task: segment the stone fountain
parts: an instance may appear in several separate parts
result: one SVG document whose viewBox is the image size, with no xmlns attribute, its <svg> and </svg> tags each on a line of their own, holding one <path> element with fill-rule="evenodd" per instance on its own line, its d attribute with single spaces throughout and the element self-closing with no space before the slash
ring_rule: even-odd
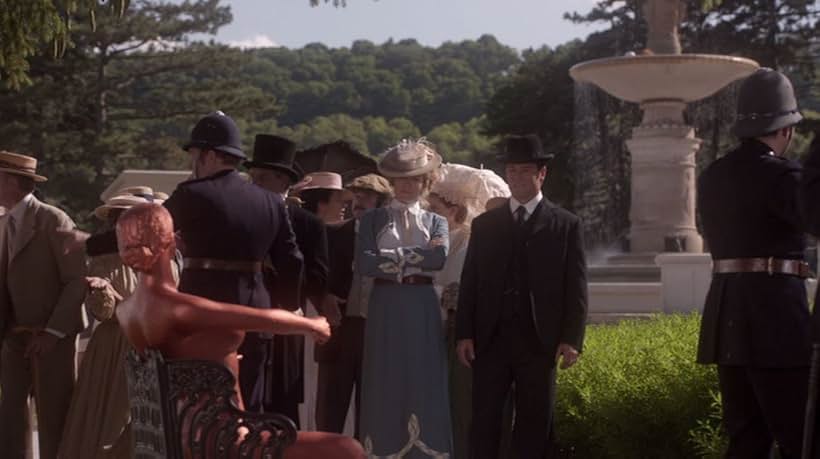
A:
<svg viewBox="0 0 820 459">
<path fill-rule="evenodd" d="M 684 114 L 687 104 L 710 96 L 734 81 L 749 75 L 760 66 L 753 60 L 731 56 L 681 53 L 678 27 L 685 13 L 683 0 L 643 0 L 643 11 L 648 23 L 647 47 L 640 54 L 594 60 L 577 64 L 570 69 L 570 75 L 576 82 L 589 83 L 622 100 L 639 104 L 643 111 L 643 119 L 626 142 L 631 155 L 631 187 L 629 253 L 611 257 L 605 263 L 589 266 L 591 320 L 613 320 L 638 314 L 692 310 L 701 308 L 711 276 L 710 257 L 703 253 L 703 241 L 697 230 L 695 208 L 696 154 L 701 144 L 692 127 L 685 123 Z"/>
<path fill-rule="evenodd" d="M 631 197 L 629 246 L 632 253 L 655 253 L 672 250 L 683 252 L 702 252 L 703 244 L 695 223 L 695 155 L 702 143 L 695 135 L 694 128 L 686 124 L 683 115 L 687 103 L 708 97 L 734 81 L 752 73 L 760 66 L 753 60 L 731 56 L 698 54 L 682 54 L 677 28 L 685 13 L 684 2 L 677 0 L 644 0 L 643 10 L 648 23 L 647 49 L 638 55 L 600 59 L 579 63 L 569 70 L 574 81 L 590 83 L 619 99 L 640 104 L 643 111 L 643 122 L 632 130 L 632 138 L 626 142 L 632 158 L 631 171 Z"/>
</svg>

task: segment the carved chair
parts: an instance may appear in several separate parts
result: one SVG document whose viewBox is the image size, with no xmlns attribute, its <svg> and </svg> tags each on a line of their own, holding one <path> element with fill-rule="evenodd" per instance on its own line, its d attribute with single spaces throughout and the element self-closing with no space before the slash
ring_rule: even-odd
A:
<svg viewBox="0 0 820 459">
<path fill-rule="evenodd" d="M 199 459 L 235 458 L 280 459 L 285 448 L 296 440 L 296 428 L 292 420 L 282 415 L 249 413 L 236 408 L 233 403 L 235 379 L 230 371 L 218 363 L 199 360 L 165 360 L 157 350 L 147 350 L 143 356 L 132 350 L 127 356 L 126 367 L 136 459 L 180 459 L 184 458 Z"/>
</svg>

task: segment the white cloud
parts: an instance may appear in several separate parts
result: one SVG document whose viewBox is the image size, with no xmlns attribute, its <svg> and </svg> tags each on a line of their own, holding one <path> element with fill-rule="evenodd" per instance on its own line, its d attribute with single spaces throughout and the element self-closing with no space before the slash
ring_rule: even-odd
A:
<svg viewBox="0 0 820 459">
<path fill-rule="evenodd" d="M 229 46 L 244 49 L 259 48 L 276 47 L 280 46 L 270 38 L 263 34 L 259 34 L 247 39 L 234 41 L 230 41 L 227 43 Z"/>
</svg>

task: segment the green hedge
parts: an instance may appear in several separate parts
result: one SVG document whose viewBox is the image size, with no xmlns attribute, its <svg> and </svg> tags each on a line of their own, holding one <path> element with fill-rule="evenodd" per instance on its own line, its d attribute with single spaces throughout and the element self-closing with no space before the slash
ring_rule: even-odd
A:
<svg viewBox="0 0 820 459">
<path fill-rule="evenodd" d="M 717 395 L 717 377 L 715 367 L 695 364 L 700 315 L 659 315 L 647 320 L 631 320 L 612 325 L 593 325 L 588 327 L 584 353 L 576 366 L 566 371 L 559 370 L 555 418 L 556 436 L 562 451 L 562 458 L 666 458 L 719 457 L 726 443 L 720 428 L 720 404 Z"/>
</svg>

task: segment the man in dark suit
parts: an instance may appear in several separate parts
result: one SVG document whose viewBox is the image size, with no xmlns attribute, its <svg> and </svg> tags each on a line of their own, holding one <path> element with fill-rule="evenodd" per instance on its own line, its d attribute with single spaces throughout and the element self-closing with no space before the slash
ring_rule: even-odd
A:
<svg viewBox="0 0 820 459">
<path fill-rule="evenodd" d="M 317 216 L 289 202 L 287 210 L 296 238 L 296 242 L 304 258 L 304 274 L 301 284 L 302 294 L 298 303 L 289 303 L 286 298 L 294 293 L 285 291 L 296 285 L 269 273 L 266 279 L 274 297 L 273 305 L 293 310 L 304 308 L 306 298 L 318 307 L 327 292 L 329 269 L 326 228 L 324 224 Z M 276 335 L 268 343 L 265 385 L 258 386 L 253 401 L 266 411 L 284 414 L 294 420 L 299 426 L 298 405 L 304 400 L 304 336 L 283 336 Z M 301 175 L 294 165 L 296 147 L 294 143 L 282 137 L 260 134 L 255 137 L 253 160 L 245 163 L 255 184 L 285 199 L 291 186 L 300 180 Z"/>
<path fill-rule="evenodd" d="M 717 364 L 725 424 L 729 437 L 728 457 L 766 458 L 775 440 L 783 458 L 800 458 L 803 412 L 806 400 L 810 348 L 808 304 L 804 281 L 809 272 L 803 257 L 805 243 L 798 194 L 801 172 L 800 164 L 783 158 L 794 133 L 794 126 L 801 118 L 791 84 L 787 77 L 771 69 L 761 69 L 746 79 L 741 86 L 738 102 L 738 120 L 733 131 L 741 140 L 741 145 L 709 165 L 698 179 L 698 205 L 705 239 L 711 251 L 714 273 L 704 308 L 698 353 L 699 363 Z"/>
<path fill-rule="evenodd" d="M 509 204 L 486 212 L 474 220 L 461 280 L 456 328 L 458 358 L 473 370 L 473 414 L 471 438 L 471 458 L 498 458 L 504 406 L 511 385 L 515 385 L 515 422 L 513 436 L 514 458 L 542 458 L 550 452 L 556 362 L 562 358 L 562 369 L 575 364 L 582 346 L 587 310 L 586 262 L 583 249 L 581 221 L 577 217 L 547 201 L 541 192 L 550 156 L 545 155 L 536 135 L 508 137 L 503 144 L 506 175 L 512 194 Z"/>
</svg>

